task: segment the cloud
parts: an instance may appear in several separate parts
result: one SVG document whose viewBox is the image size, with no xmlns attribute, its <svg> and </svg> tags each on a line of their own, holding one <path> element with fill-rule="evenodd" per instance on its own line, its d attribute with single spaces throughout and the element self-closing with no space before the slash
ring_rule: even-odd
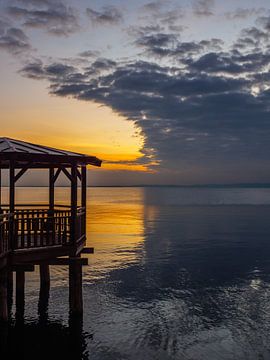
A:
<svg viewBox="0 0 270 360">
<path fill-rule="evenodd" d="M 28 37 L 26 35 L 21 29 L 11 26 L 7 21 L 3 20 L 0 19 L 0 49 L 4 50 L 14 55 L 18 55 L 29 51 L 31 48 Z"/>
<path fill-rule="evenodd" d="M 95 58 L 101 53 L 98 51 L 90 50 L 86 50 L 78 54 L 80 57 L 87 58 Z"/>
<path fill-rule="evenodd" d="M 25 1 L 19 1 L 23 4 L 20 6 L 9 6 L 7 9 L 9 15 L 14 19 L 22 21 L 22 25 L 29 28 L 36 28 L 45 29 L 49 33 L 53 35 L 60 36 L 67 36 L 79 30 L 79 22 L 77 13 L 74 8 L 65 5 L 65 4 L 58 0 L 54 1 L 50 0 L 44 1 L 40 0 L 36 1 L 31 1 L 27 0 Z"/>
<path fill-rule="evenodd" d="M 236 10 L 228 12 L 225 13 L 225 17 L 229 20 L 237 20 L 246 19 L 253 16 L 257 16 L 261 14 L 266 12 L 266 9 L 264 8 L 237 8 Z"/>
<path fill-rule="evenodd" d="M 193 13 L 197 16 L 210 16 L 214 15 L 213 10 L 215 4 L 215 0 L 196 0 L 194 1 L 193 2 Z"/>
<path fill-rule="evenodd" d="M 155 1 L 149 2 L 145 4 L 141 7 L 141 11 L 143 12 L 147 11 L 145 12 L 155 13 L 160 11 L 164 6 L 168 4 L 168 1 L 164 1 L 158 0 L 160 1 Z"/>
<path fill-rule="evenodd" d="M 269 165 L 270 137 L 270 82 L 269 73 L 270 57 L 268 49 L 268 18 L 259 19 L 260 26 L 243 29 L 237 41 L 230 47 L 219 39 L 205 39 L 198 41 L 183 41 L 174 33 L 160 30 L 159 26 L 154 28 L 151 24 L 131 30 L 139 51 L 144 50 L 140 57 L 118 61 L 108 58 L 89 57 L 89 65 L 85 67 L 67 62 L 55 61 L 45 63 L 39 60 L 27 64 L 21 71 L 24 76 L 49 82 L 49 92 L 54 95 L 92 102 L 109 107 L 115 112 L 133 122 L 144 139 L 142 151 L 143 156 L 139 161 L 152 169 L 178 175 L 191 169 L 195 182 L 201 173 L 210 179 L 213 174 L 217 175 L 221 168 L 228 172 L 234 169 L 231 176 L 246 179 L 253 176 L 254 169 L 270 174 Z M 246 38 L 254 42 L 254 46 L 240 47 L 240 40 L 247 42 Z"/>
<path fill-rule="evenodd" d="M 91 8 L 87 8 L 86 11 L 87 16 L 90 18 L 91 22 L 95 25 L 116 25 L 122 22 L 123 20 L 123 15 L 122 13 L 117 7 L 113 6 L 105 6 L 99 11 L 95 10 Z"/>
</svg>

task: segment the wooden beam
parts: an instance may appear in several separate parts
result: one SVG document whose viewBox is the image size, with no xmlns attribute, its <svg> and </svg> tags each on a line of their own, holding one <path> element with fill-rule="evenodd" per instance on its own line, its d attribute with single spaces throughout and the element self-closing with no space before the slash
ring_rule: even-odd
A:
<svg viewBox="0 0 270 360">
<path fill-rule="evenodd" d="M 30 168 L 31 164 L 32 163 L 29 163 L 27 164 L 21 168 L 19 172 L 16 174 L 14 179 L 15 183 L 19 180 L 24 173 Z"/>
<path fill-rule="evenodd" d="M 61 169 L 66 176 L 71 182 L 72 183 L 73 176 L 72 178 L 72 176 L 65 167 L 61 166 L 60 167 Z"/>
<path fill-rule="evenodd" d="M 82 179 L 82 176 L 78 168 L 76 169 L 77 173 L 77 176 L 81 182 Z"/>
<path fill-rule="evenodd" d="M 61 168 L 58 168 L 54 176 L 53 181 L 55 183 L 59 176 L 62 170 Z"/>
<path fill-rule="evenodd" d="M 69 257 L 60 257 L 58 258 L 52 258 L 45 260 L 32 260 L 34 261 L 29 260 L 26 264 L 22 264 L 18 263 L 14 265 L 13 264 L 14 268 L 13 272 L 16 269 L 22 268 L 26 271 L 34 271 L 31 269 L 34 269 L 34 265 L 42 265 L 47 266 L 52 265 L 56 266 L 58 265 L 60 266 L 69 265 L 71 261 Z M 82 266 L 84 266 L 88 265 L 88 258 L 76 258 L 78 262 L 80 262 Z"/>
<path fill-rule="evenodd" d="M 35 271 L 35 267 L 34 264 L 13 264 L 11 268 L 12 271 L 16 271 L 33 272 Z"/>
<path fill-rule="evenodd" d="M 83 249 L 81 253 L 86 254 L 94 254 L 94 248 L 92 247 L 87 247 L 83 248 Z"/>
</svg>

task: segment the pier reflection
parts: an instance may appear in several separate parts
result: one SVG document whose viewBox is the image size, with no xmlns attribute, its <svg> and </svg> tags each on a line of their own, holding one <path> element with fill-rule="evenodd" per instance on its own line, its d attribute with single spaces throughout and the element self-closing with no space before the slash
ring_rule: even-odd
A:
<svg viewBox="0 0 270 360">
<path fill-rule="evenodd" d="M 63 325 L 62 322 L 46 318 L 46 322 L 42 317 L 42 321 L 32 322 L 15 321 L 7 325 L 0 325 L 0 357 L 2 360 L 9 359 L 26 359 L 30 360 L 43 359 L 68 359 L 81 360 L 88 359 L 89 355 L 86 349 L 86 340 L 92 337 L 83 331 L 83 323 L 81 317 L 70 317 L 68 325 Z"/>
</svg>

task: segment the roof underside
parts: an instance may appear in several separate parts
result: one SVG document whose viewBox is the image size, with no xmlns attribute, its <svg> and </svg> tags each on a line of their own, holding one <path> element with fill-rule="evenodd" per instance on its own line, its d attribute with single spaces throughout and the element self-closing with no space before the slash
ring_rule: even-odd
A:
<svg viewBox="0 0 270 360">
<path fill-rule="evenodd" d="M 86 165 L 88 164 L 96 166 L 101 166 L 101 160 L 93 156 L 62 150 L 40 145 L 38 145 L 22 141 L 4 137 L 0 137 L 0 155 L 1 167 L 4 168 L 9 166 L 9 161 L 14 160 L 18 166 L 29 162 L 29 167 L 37 168 L 41 167 L 47 167 L 50 165 L 58 164 L 66 166 L 76 163 L 79 165 Z"/>
</svg>

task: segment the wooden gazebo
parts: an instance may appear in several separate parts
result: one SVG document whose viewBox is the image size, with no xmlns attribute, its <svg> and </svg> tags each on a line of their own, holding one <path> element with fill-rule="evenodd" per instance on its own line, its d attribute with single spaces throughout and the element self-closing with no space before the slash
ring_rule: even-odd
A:
<svg viewBox="0 0 270 360">
<path fill-rule="evenodd" d="M 16 294 L 24 293 L 24 271 L 32 266 L 39 265 L 41 282 L 49 283 L 49 264 L 69 264 L 70 304 L 70 310 L 75 313 L 82 313 L 82 301 L 81 288 L 82 278 L 81 265 L 85 263 L 87 259 L 82 259 L 81 254 L 90 250 L 84 248 L 86 237 L 86 211 L 87 165 L 101 166 L 101 160 L 95 157 L 34 144 L 8 138 L 0 138 L 0 180 L 2 169 L 7 169 L 9 173 L 9 200 L 7 204 L 3 204 L 0 197 L 0 321 L 8 318 L 7 307 L 8 289 L 12 280 L 12 271 L 16 271 Z M 47 204 L 17 204 L 16 199 L 16 182 L 30 169 L 48 169 L 48 179 L 49 195 Z M 61 172 L 65 175 L 70 183 L 71 200 L 70 205 L 56 204 L 55 199 L 54 185 Z M 78 184 L 81 184 L 81 199 L 78 199 Z"/>
</svg>

